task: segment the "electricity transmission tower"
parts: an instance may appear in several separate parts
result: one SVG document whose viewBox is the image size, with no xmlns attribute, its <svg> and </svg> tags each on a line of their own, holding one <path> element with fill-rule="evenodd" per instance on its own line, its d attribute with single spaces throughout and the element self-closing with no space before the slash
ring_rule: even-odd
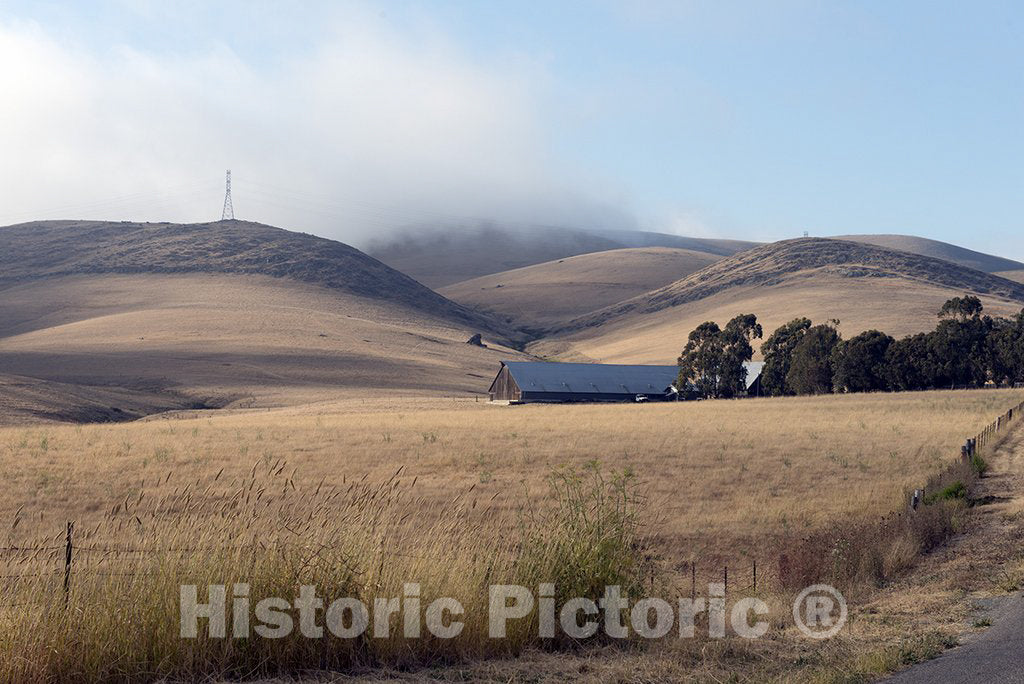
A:
<svg viewBox="0 0 1024 684">
<path fill-rule="evenodd" d="M 231 171 L 227 169 L 226 176 L 226 191 L 223 208 L 222 216 L 222 220 L 233 220 L 234 218 L 231 194 Z"/>
</svg>

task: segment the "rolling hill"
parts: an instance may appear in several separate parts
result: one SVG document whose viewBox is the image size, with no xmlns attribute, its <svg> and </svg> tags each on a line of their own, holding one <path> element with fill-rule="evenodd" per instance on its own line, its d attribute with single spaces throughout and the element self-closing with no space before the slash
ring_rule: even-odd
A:
<svg viewBox="0 0 1024 684">
<path fill-rule="evenodd" d="M 185 224 L 77 221 L 54 221 L 20 224 L 0 229 L 0 286 L 19 281 L 54 276 L 143 273 L 160 274 L 206 273 L 264 275 L 313 284 L 354 295 L 405 304 L 418 310 L 476 326 L 486 324 L 481 318 L 447 300 L 407 276 L 384 265 L 359 250 L 339 242 L 256 223 L 233 220 L 210 223 Z"/>
<path fill-rule="evenodd" d="M 55 222 L 24 224 L 0 230 L 0 419 L 121 420 L 173 408 L 271 406 L 322 401 L 346 397 L 402 393 L 463 394 L 483 391 L 499 359 L 518 354 L 500 344 L 504 337 L 493 320 L 462 307 L 348 245 L 258 224 L 234 221 L 191 225 L 88 222 Z M 473 332 L 483 332 L 490 349 L 464 344 Z"/>
<path fill-rule="evenodd" d="M 863 243 L 935 258 L 985 272 L 999 274 L 1003 272 L 1024 270 L 1024 263 L 968 249 L 940 241 L 913 236 L 889 234 L 877 234 L 875 235 L 860 235 L 838 236 L 837 239 Z"/>
<path fill-rule="evenodd" d="M 54 221 L 0 227 L 0 422 L 31 420 L 126 420 L 164 411 L 211 408 L 246 409 L 399 396 L 480 395 L 502 358 L 525 358 L 514 349 L 532 329 L 530 352 L 558 359 L 671 364 L 692 328 L 707 319 L 723 322 L 739 313 L 756 312 L 768 331 L 794 317 L 840 318 L 845 335 L 876 327 L 897 336 L 933 327 L 937 308 L 950 296 L 974 292 L 994 315 L 1016 314 L 1024 303 L 1024 284 L 959 264 L 954 257 L 995 270 L 1016 263 L 936 243 L 899 241 L 897 247 L 940 250 L 945 259 L 837 239 L 803 239 L 751 247 L 751 243 L 700 241 L 651 233 L 603 234 L 551 229 L 513 233 L 497 229 L 461 234 L 436 234 L 392 245 L 392 256 L 442 280 L 477 274 L 434 291 L 363 252 L 338 242 L 260 224 L 235 221 L 196 224 Z M 486 348 L 465 343 L 476 331 L 485 335 Z M 535 259 L 541 261 L 509 270 L 500 267 Z M 677 241 L 700 249 L 663 244 Z"/>
<path fill-rule="evenodd" d="M 613 230 L 602 229 L 593 232 L 597 235 L 604 236 L 621 244 L 625 247 L 669 247 L 697 251 L 724 257 L 759 246 L 764 243 L 750 241 L 718 238 L 696 238 L 656 232 L 629 230 Z"/>
<path fill-rule="evenodd" d="M 635 247 L 668 247 L 698 251 L 717 256 L 728 256 L 758 244 L 750 242 L 694 238 L 639 231 L 591 231 L 554 227 L 506 227 L 494 225 L 464 228 L 425 229 L 421 232 L 406 232 L 372 244 L 367 249 L 368 253 L 392 267 L 433 288 L 439 288 L 483 276 L 588 253 Z"/>
<path fill-rule="evenodd" d="M 667 286 L 576 319 L 530 347 L 533 352 L 557 358 L 642 363 L 668 363 L 677 356 L 691 330 L 704 320 L 726 321 L 736 314 L 752 312 L 758 315 L 767 332 L 799 315 L 818 321 L 836 317 L 842 321 L 841 330 L 848 335 L 875 327 L 897 336 L 933 328 L 938 307 L 950 296 L 972 293 L 981 297 L 990 313 L 1009 315 L 1024 307 L 1024 285 L 1003 278 L 938 259 L 842 240 L 809 238 L 769 244 L 726 258 Z"/>
<path fill-rule="evenodd" d="M 644 247 L 619 249 L 585 254 L 480 277 L 440 288 L 439 292 L 448 298 L 474 309 L 499 315 L 516 324 L 539 328 L 550 327 L 661 287 L 712 264 L 722 257 L 704 252 L 664 247 Z"/>
</svg>

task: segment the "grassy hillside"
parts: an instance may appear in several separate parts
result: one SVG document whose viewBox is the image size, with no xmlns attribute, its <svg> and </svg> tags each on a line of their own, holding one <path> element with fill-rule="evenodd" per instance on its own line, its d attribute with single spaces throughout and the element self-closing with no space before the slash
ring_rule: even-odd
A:
<svg viewBox="0 0 1024 684">
<path fill-rule="evenodd" d="M 887 234 L 877 234 L 873 235 L 858 235 L 842 236 L 838 238 L 936 258 L 985 272 L 994 273 L 1024 269 L 1024 264 L 1005 258 L 979 252 L 943 242 L 914 236 Z"/>
<path fill-rule="evenodd" d="M 371 245 L 367 251 L 376 258 L 431 287 L 438 288 L 479 277 L 574 256 L 607 250 L 637 247 L 669 247 L 699 251 L 718 256 L 727 256 L 756 245 L 749 242 L 693 238 L 638 231 L 591 231 L 552 227 L 519 227 L 488 226 L 473 228 L 428 229 L 421 233 L 406 233 Z"/>
<path fill-rule="evenodd" d="M 1018 270 L 996 272 L 995 275 L 1020 283 L 1024 283 L 1024 269 Z"/>
<path fill-rule="evenodd" d="M 551 356 L 625 362 L 670 363 L 678 354 L 690 330 L 704 320 L 724 321 L 739 313 L 756 312 L 768 331 L 797 316 L 807 316 L 817 320 L 839 318 L 843 334 L 853 334 L 875 327 L 897 336 L 933 328 L 938 307 L 950 296 L 972 293 L 980 296 L 988 309 L 994 314 L 1011 314 L 1024 307 L 1024 285 L 937 259 L 847 241 L 810 238 L 780 242 L 750 250 L 721 261 L 665 287 L 574 320 L 550 338 L 535 344 L 530 350 Z"/>
<path fill-rule="evenodd" d="M 440 288 L 440 292 L 451 299 L 474 309 L 499 314 L 517 324 L 539 327 L 550 327 L 661 287 L 712 264 L 722 257 L 702 252 L 668 247 L 648 247 L 612 250 L 576 256 L 489 275 Z"/>
<path fill-rule="evenodd" d="M 235 220 L 196 224 L 71 221 L 34 222 L 0 228 L 0 285 L 44 277 L 91 274 L 174 273 L 210 273 L 263 275 L 309 283 L 355 295 L 398 302 L 424 312 L 478 326 L 485 322 L 405 275 L 358 250 L 340 242 L 260 224 Z"/>
<path fill-rule="evenodd" d="M 483 392 L 500 359 L 516 353 L 496 345 L 492 321 L 443 298 L 411 279 L 344 244 L 256 224 L 233 222 L 193 225 L 60 222 L 0 228 L 0 381 L 5 389 L 0 404 L 0 421 L 42 418 L 74 420 L 123 420 L 162 410 L 208 406 L 274 406 L 385 392 L 436 394 Z M 491 349 L 464 344 L 473 332 L 483 332 Z"/>
<path fill-rule="evenodd" d="M 696 238 L 663 233 L 644 231 L 616 230 L 599 230 L 594 233 L 603 236 L 618 242 L 627 247 L 668 247 L 692 250 L 720 256 L 729 256 L 761 245 L 762 243 L 749 241 L 717 238 Z"/>
</svg>

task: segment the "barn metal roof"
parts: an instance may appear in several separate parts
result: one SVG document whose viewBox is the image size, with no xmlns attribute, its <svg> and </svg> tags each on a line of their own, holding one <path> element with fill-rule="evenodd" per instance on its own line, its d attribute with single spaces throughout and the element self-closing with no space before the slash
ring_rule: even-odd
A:
<svg viewBox="0 0 1024 684">
<path fill-rule="evenodd" d="M 575 363 L 503 361 L 516 383 L 523 392 L 553 392 L 639 394 L 661 393 L 674 382 L 678 374 L 678 366 L 616 365 Z"/>
<path fill-rule="evenodd" d="M 765 365 L 764 361 L 752 362 L 746 362 L 743 364 L 747 371 L 746 382 L 748 391 L 762 373 Z"/>
<path fill-rule="evenodd" d="M 678 365 L 633 365 L 544 362 L 503 361 L 516 383 L 523 392 L 556 392 L 626 394 L 653 394 L 662 392 L 675 382 L 678 375 Z M 745 363 L 748 371 L 747 380 L 748 387 L 757 379 L 763 366 L 762 362 Z"/>
</svg>

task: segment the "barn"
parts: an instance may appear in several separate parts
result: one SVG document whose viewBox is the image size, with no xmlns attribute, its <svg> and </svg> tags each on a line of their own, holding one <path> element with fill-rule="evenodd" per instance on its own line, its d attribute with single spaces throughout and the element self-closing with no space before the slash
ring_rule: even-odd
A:
<svg viewBox="0 0 1024 684">
<path fill-rule="evenodd" d="M 674 400 L 678 397 L 673 387 L 678 375 L 678 367 L 674 365 L 663 366 L 512 361 L 502 361 L 500 370 L 489 388 L 490 400 L 494 402 L 523 403 L 540 402 L 621 402 Z M 748 395 L 758 395 L 762 363 L 747 363 Z"/>
</svg>

